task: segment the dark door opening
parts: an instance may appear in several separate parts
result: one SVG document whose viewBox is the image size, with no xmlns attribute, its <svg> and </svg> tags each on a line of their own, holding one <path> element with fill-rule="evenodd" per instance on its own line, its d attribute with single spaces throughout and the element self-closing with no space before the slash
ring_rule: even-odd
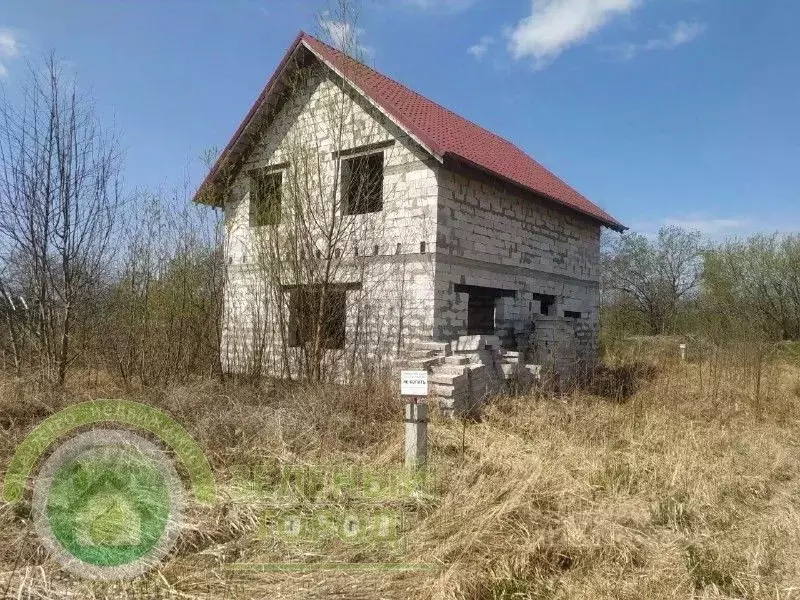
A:
<svg viewBox="0 0 800 600">
<path fill-rule="evenodd" d="M 490 295 L 484 295 L 470 294 L 468 301 L 468 311 L 467 334 L 470 335 L 493 334 L 495 329 L 495 297 Z"/>
<path fill-rule="evenodd" d="M 454 288 L 455 292 L 468 294 L 467 335 L 491 335 L 495 334 L 496 318 L 496 299 L 503 297 L 514 297 L 516 292 L 511 290 L 456 284 Z"/>
</svg>

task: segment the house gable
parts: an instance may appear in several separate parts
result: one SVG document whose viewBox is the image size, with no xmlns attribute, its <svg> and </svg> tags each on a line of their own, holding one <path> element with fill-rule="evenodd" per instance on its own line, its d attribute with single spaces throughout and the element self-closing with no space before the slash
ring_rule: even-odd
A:
<svg viewBox="0 0 800 600">
<path fill-rule="evenodd" d="M 399 139 L 406 145 L 415 147 L 413 152 L 421 160 L 442 161 L 420 139 L 407 129 L 352 81 L 352 69 L 329 62 L 309 40 L 318 41 L 302 32 L 292 45 L 278 67 L 206 177 L 194 197 L 194 202 L 216 206 L 223 206 L 233 185 L 240 179 L 241 170 L 253 167 L 252 155 L 259 151 L 257 145 L 267 138 L 277 119 L 291 99 L 305 84 L 298 85 L 297 77 L 304 78 L 311 72 L 315 72 L 320 76 L 316 79 L 329 79 L 361 107 L 363 113 L 378 121 L 386 131 L 387 139 Z M 365 145 L 373 142 L 363 141 Z"/>
<path fill-rule="evenodd" d="M 291 196 L 292 178 L 298 177 L 296 170 L 303 162 L 312 161 L 314 185 L 299 191 L 318 195 L 320 203 L 331 202 L 335 193 L 341 211 L 348 214 L 342 181 L 349 162 L 361 157 L 377 159 L 382 162 L 382 187 L 380 200 L 359 219 L 372 219 L 371 234 L 359 242 L 350 239 L 339 251 L 349 254 L 359 253 L 380 254 L 395 254 L 398 248 L 434 248 L 437 192 L 435 161 L 398 127 L 323 65 L 306 65 L 304 80 L 295 86 L 258 130 L 258 137 L 251 132 L 249 145 L 238 157 L 238 170 L 227 185 L 225 206 L 229 251 L 235 262 L 242 257 L 255 254 L 252 223 L 247 222 L 252 212 L 252 174 L 279 169 L 285 173 L 285 193 Z M 291 199 L 287 198 L 283 211 L 290 210 Z M 331 111 L 342 111 L 331 117 Z M 330 131 L 342 127 L 341 132 Z"/>
<path fill-rule="evenodd" d="M 390 119 L 421 147 L 440 162 L 453 157 L 493 175 L 528 189 L 544 198 L 596 220 L 607 227 L 622 231 L 624 226 L 510 142 L 482 128 L 308 35 L 302 32 L 297 38 L 269 83 L 211 171 L 195 197 L 195 201 L 213 204 L 220 202 L 209 191 L 215 182 L 225 181 L 225 171 L 236 163 L 236 157 L 247 137 L 247 131 L 271 98 L 276 94 L 286 70 L 293 61 L 306 60 L 305 53 L 310 53 L 325 64 Z"/>
</svg>

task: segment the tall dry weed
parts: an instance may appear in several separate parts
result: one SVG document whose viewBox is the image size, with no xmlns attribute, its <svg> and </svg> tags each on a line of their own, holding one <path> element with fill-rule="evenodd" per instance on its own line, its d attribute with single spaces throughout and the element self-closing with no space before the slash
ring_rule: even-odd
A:
<svg viewBox="0 0 800 600">
<path fill-rule="evenodd" d="M 794 500 L 800 491 L 799 417 L 796 394 L 797 366 L 766 360 L 758 372 L 742 355 L 708 352 L 685 361 L 651 358 L 646 369 L 619 361 L 602 376 L 642 374 L 629 394 L 617 394 L 621 386 L 500 398 L 492 402 L 480 422 L 460 423 L 434 419 L 430 426 L 430 466 L 434 495 L 407 504 L 406 544 L 398 556 L 377 545 L 354 550 L 330 545 L 318 548 L 319 559 L 364 562 L 393 560 L 434 565 L 436 570 L 399 574 L 354 573 L 252 574 L 239 576 L 236 597 L 299 597 L 476 598 L 789 598 L 800 577 L 800 525 Z M 390 386 L 355 391 L 336 387 L 229 385 L 204 381 L 193 385 L 133 392 L 131 397 L 156 404 L 184 423 L 209 454 L 220 484 L 220 501 L 212 511 L 196 512 L 176 552 L 152 578 L 167 592 L 192 597 L 221 597 L 232 589 L 225 565 L 238 560 L 274 560 L 295 550 L 257 538 L 258 506 L 234 501 L 229 486 L 232 467 L 273 461 L 304 464 L 359 463 L 376 467 L 401 464 L 402 456 L 401 404 Z M 26 515 L 0 509 L 3 573 L 14 571 L 13 589 L 45 590 L 44 597 L 57 597 L 57 570 L 28 533 Z M 38 397 L 33 388 L 3 387 L 4 424 L 24 429 L 68 400 Z M 113 392 L 113 385 L 100 382 L 93 392 Z M 44 572 L 50 587 L 31 568 Z M 107 592 L 93 591 L 96 597 L 110 597 Z"/>
</svg>

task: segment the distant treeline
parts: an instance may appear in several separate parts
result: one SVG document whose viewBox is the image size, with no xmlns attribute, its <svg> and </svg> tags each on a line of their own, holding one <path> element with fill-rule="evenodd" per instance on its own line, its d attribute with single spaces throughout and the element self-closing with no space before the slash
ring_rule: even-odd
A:
<svg viewBox="0 0 800 600">
<path fill-rule="evenodd" d="M 653 238 L 635 233 L 628 233 L 606 240 L 603 250 L 602 311 L 605 334 L 697 334 L 719 342 L 734 339 L 750 338 L 763 341 L 800 340 L 800 234 L 759 234 L 748 238 L 717 243 L 708 242 L 699 232 L 666 226 Z"/>
</svg>

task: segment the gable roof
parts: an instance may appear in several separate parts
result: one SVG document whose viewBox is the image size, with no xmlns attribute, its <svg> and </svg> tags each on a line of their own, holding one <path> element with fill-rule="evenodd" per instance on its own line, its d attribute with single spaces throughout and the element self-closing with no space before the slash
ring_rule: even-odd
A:
<svg viewBox="0 0 800 600">
<path fill-rule="evenodd" d="M 290 48 L 265 88 L 202 184 L 195 197 L 197 202 L 204 189 L 243 146 L 242 141 L 248 127 L 279 83 L 280 78 L 290 59 L 301 46 L 307 49 L 368 99 L 437 159 L 443 162 L 447 159 L 457 160 L 545 197 L 559 204 L 588 216 L 613 229 L 621 231 L 625 229 L 623 225 L 510 142 L 443 107 L 384 75 L 357 61 L 302 31 Z"/>
</svg>

